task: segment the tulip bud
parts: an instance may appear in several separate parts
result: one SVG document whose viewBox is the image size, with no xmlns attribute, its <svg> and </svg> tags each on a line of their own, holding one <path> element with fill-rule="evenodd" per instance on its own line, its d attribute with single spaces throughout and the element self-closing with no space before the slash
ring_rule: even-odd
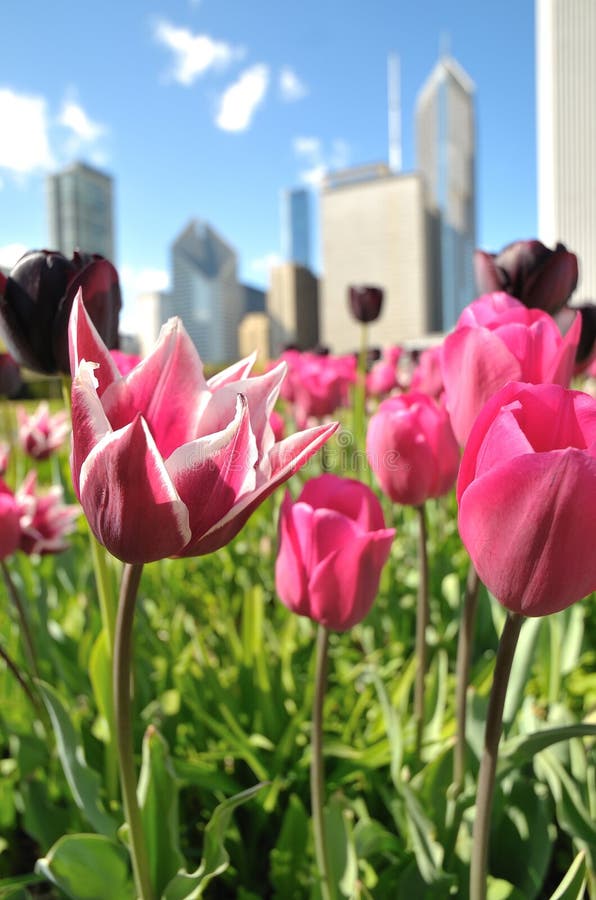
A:
<svg viewBox="0 0 596 900">
<path fill-rule="evenodd" d="M 97 330 L 109 348 L 116 348 L 118 340 L 118 321 L 121 304 L 121 298 L 117 272 L 113 265 L 101 256 L 75 252 L 71 261 L 58 252 L 42 250 L 27 252 L 12 269 L 7 279 L 0 284 L 0 331 L 12 355 L 19 364 L 48 374 L 59 372 L 69 373 L 68 334 L 68 322 L 72 305 L 78 289 L 82 289 L 85 306 Z"/>
<path fill-rule="evenodd" d="M 374 286 L 361 285 L 359 286 L 350 286 L 348 292 L 350 308 L 353 316 L 360 322 L 365 323 L 376 320 L 380 314 L 384 295 L 382 288 Z"/>
</svg>

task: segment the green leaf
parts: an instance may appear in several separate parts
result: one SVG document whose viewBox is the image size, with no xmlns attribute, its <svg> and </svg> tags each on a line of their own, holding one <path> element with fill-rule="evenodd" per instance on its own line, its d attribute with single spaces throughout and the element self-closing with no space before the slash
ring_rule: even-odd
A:
<svg viewBox="0 0 596 900">
<path fill-rule="evenodd" d="M 97 772 L 87 765 L 82 745 L 61 699 L 51 686 L 39 680 L 38 687 L 50 716 L 56 739 L 58 753 L 75 802 L 89 823 L 98 833 L 111 837 L 116 837 L 118 823 L 106 812 L 100 797 L 101 780 Z"/>
<path fill-rule="evenodd" d="M 152 884 L 158 896 L 184 863 L 178 841 L 179 828 L 178 805 L 178 785 L 169 754 L 167 743 L 152 725 L 145 732 L 142 749 L 142 763 L 138 787 L 138 796 L 146 842 Z"/>
<path fill-rule="evenodd" d="M 586 879 L 586 867 L 585 852 L 580 852 L 575 858 L 570 868 L 550 898 L 550 900 L 583 900 L 585 895 Z"/>
<path fill-rule="evenodd" d="M 108 742 L 114 727 L 114 712 L 112 682 L 112 665 L 109 651 L 107 633 L 104 627 L 98 635 L 91 651 L 89 663 L 89 675 L 97 707 L 104 721 L 107 732 L 105 736 Z"/>
<path fill-rule="evenodd" d="M 354 898 L 358 873 L 358 866 L 349 812 L 346 808 L 345 800 L 340 796 L 332 796 L 324 810 L 324 823 L 331 879 L 340 889 L 342 894 L 347 897 Z"/>
<path fill-rule="evenodd" d="M 51 849 L 47 856 L 38 860 L 35 867 L 36 872 L 46 878 L 74 900 L 132 900 L 135 895 L 134 889 L 129 877 L 128 857 L 126 851 L 114 841 L 102 835 L 86 834 L 76 834 L 62 837 Z"/>
<path fill-rule="evenodd" d="M 534 757 L 538 753 L 559 742 L 584 737 L 596 737 L 596 725 L 588 723 L 578 723 L 558 727 L 541 729 L 529 735 L 522 736 L 507 740 L 502 744 L 499 752 L 501 761 L 507 763 L 507 767 L 511 766 L 518 767 Z"/>
<path fill-rule="evenodd" d="M 442 870 L 443 849 L 435 838 L 436 829 L 432 822 L 427 818 L 414 792 L 406 784 L 400 784 L 399 791 L 405 802 L 404 808 L 409 834 L 419 871 L 425 883 L 430 885 L 446 876 Z"/>
<path fill-rule="evenodd" d="M 304 870 L 309 831 L 309 817 L 300 799 L 296 794 L 292 794 L 289 799 L 287 808 L 282 821 L 279 838 L 270 855 L 271 883 L 281 898 L 291 898 L 299 881 L 299 873 Z"/>
<path fill-rule="evenodd" d="M 505 731 L 513 721 L 521 705 L 525 689 L 533 662 L 538 636 L 544 620 L 538 617 L 526 619 L 521 630 L 512 666 L 511 673 L 508 685 L 503 715 L 503 720 Z"/>
<path fill-rule="evenodd" d="M 266 785 L 258 784 L 253 787 L 225 800 L 217 806 L 205 830 L 205 838 L 202 861 L 198 869 L 193 873 L 179 872 L 166 887 L 161 900 L 196 900 L 202 896 L 205 889 L 211 880 L 225 870 L 229 863 L 229 856 L 225 848 L 226 832 L 234 810 L 249 800 Z"/>
</svg>

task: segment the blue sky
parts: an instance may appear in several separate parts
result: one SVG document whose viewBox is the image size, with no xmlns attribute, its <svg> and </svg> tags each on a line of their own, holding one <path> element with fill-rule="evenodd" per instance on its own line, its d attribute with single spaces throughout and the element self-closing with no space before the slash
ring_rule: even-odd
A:
<svg viewBox="0 0 596 900">
<path fill-rule="evenodd" d="M 536 234 L 534 55 L 534 5 L 532 0 L 500 0 L 499 4 L 465 0 L 324 0 L 281 3 L 270 0 L 105 0 L 100 4 L 59 0 L 3 0 L 0 69 L 0 263 L 7 264 L 21 249 L 47 246 L 45 174 L 78 158 L 111 172 L 116 181 L 117 263 L 125 290 L 127 318 L 134 315 L 134 294 L 140 289 L 162 286 L 169 270 L 169 244 L 193 216 L 208 220 L 238 251 L 242 279 L 265 286 L 268 262 L 280 253 L 279 190 L 304 183 L 316 184 L 324 170 L 387 159 L 387 56 L 396 51 L 401 59 L 404 170 L 414 168 L 414 112 L 416 95 L 435 63 L 442 41 L 476 83 L 478 245 L 494 251 L 511 240 Z"/>
</svg>

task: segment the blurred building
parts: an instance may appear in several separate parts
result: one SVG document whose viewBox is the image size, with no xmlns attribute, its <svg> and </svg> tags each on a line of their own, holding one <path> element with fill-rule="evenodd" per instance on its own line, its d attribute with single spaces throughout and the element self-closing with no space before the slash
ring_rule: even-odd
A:
<svg viewBox="0 0 596 900">
<path fill-rule="evenodd" d="M 284 260 L 296 263 L 307 268 L 311 267 L 311 222 L 310 195 L 308 190 L 301 188 L 282 191 L 281 196 L 281 240 L 282 256 Z"/>
<path fill-rule="evenodd" d="M 47 199 L 50 248 L 71 257 L 75 249 L 90 253 L 97 253 L 115 262 L 113 182 L 112 176 L 78 162 L 47 178 Z"/>
<path fill-rule="evenodd" d="M 136 299 L 137 307 L 137 336 L 139 344 L 139 351 L 142 356 L 147 356 L 155 344 L 162 326 L 172 314 L 172 299 L 170 294 L 164 291 L 151 291 L 140 294 Z"/>
<path fill-rule="evenodd" d="M 536 0 L 537 165 L 538 175 L 538 233 L 541 240 L 550 247 L 561 241 L 579 257 L 580 277 L 575 298 L 596 300 L 596 1 L 590 0 Z"/>
<path fill-rule="evenodd" d="M 195 219 L 190 222 L 176 239 L 171 248 L 172 273 L 171 314 L 180 316 L 203 361 L 217 364 L 231 362 L 237 358 L 238 344 L 238 327 L 244 313 L 243 302 L 237 278 L 237 256 L 235 251 L 208 223 Z"/>
<path fill-rule="evenodd" d="M 253 352 L 257 351 L 257 366 L 262 367 L 270 357 L 269 349 L 270 339 L 270 320 L 265 312 L 250 312 L 244 316 L 240 324 L 238 333 L 239 357 L 244 358 Z"/>
<path fill-rule="evenodd" d="M 338 353 L 354 351 L 360 347 L 360 326 L 349 313 L 348 286 L 369 283 L 384 289 L 384 302 L 380 317 L 369 325 L 370 345 L 385 346 L 425 335 L 432 327 L 436 317 L 431 306 L 424 182 L 419 173 L 393 174 L 385 163 L 345 170 L 329 176 L 322 189 L 320 201 L 320 221 L 323 264 L 320 312 L 320 341 Z"/>
<path fill-rule="evenodd" d="M 434 326 L 448 331 L 455 323 L 461 311 L 475 296 L 473 257 L 476 244 L 475 201 L 475 144 L 474 83 L 454 58 L 446 56 L 439 60 L 417 97 L 416 110 L 416 143 L 417 167 L 424 177 L 429 220 L 429 249 L 431 261 L 433 307 L 439 311 L 440 318 Z"/>
<path fill-rule="evenodd" d="M 302 350 L 311 349 L 319 343 L 319 313 L 318 278 L 305 266 L 290 262 L 286 262 L 274 267 L 270 271 L 270 281 L 266 304 L 266 308 L 270 321 L 270 353 L 272 357 L 278 356 L 288 344 L 293 344 Z"/>
<path fill-rule="evenodd" d="M 242 283 L 239 286 L 241 309 L 242 308 L 244 314 L 264 312 L 266 303 L 266 292 L 263 290 L 254 286 Z"/>
</svg>

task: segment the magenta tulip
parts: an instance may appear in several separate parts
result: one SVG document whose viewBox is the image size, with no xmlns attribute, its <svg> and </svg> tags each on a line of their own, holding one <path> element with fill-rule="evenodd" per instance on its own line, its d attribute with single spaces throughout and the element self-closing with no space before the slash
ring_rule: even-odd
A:
<svg viewBox="0 0 596 900">
<path fill-rule="evenodd" d="M 48 403 L 43 400 L 30 416 L 23 406 L 17 407 L 17 417 L 19 428 L 19 441 L 24 451 L 32 458 L 38 460 L 47 459 L 58 449 L 62 446 L 70 431 L 70 421 L 67 413 L 61 410 L 52 415 L 50 413 Z"/>
<path fill-rule="evenodd" d="M 429 498 L 441 496 L 449 491 L 456 481 L 459 463 L 459 449 L 451 428 L 447 411 L 426 394 L 412 393 L 390 397 L 385 400 L 369 421 L 366 450 L 369 463 L 383 491 L 395 502 L 407 505 L 419 506 Z"/>
<path fill-rule="evenodd" d="M 443 344 L 442 365 L 446 402 L 455 435 L 461 445 L 465 444 L 474 421 L 485 402 L 509 381 L 522 381 L 534 383 L 554 383 L 568 388 L 574 369 L 575 355 L 581 328 L 581 320 L 578 315 L 563 338 L 553 319 L 541 310 L 527 308 L 514 298 L 502 293 L 493 293 L 480 298 L 468 306 L 463 312 L 454 331 L 447 336 Z"/>
<path fill-rule="evenodd" d="M 386 528 L 380 503 L 369 487 L 358 481 L 329 474 L 325 474 L 307 482 L 295 503 L 287 492 L 280 511 L 280 544 L 275 573 L 277 591 L 282 602 L 292 611 L 312 619 L 329 629 L 344 631 L 361 621 L 369 612 L 377 593 L 381 571 L 389 555 L 395 530 Z"/>
<path fill-rule="evenodd" d="M 381 397 L 387 395 L 399 386 L 397 367 L 402 353 L 401 348 L 393 346 L 386 349 L 383 354 L 382 358 L 373 364 L 366 377 L 366 390 L 368 395 L 376 397 Z"/>
<path fill-rule="evenodd" d="M 444 391 L 443 378 L 441 365 L 442 349 L 442 344 L 434 347 L 429 348 L 421 353 L 418 363 L 412 374 L 410 385 L 410 389 L 415 392 L 421 392 L 429 395 L 437 400 L 441 397 Z"/>
<path fill-rule="evenodd" d="M 157 345 L 148 356 L 126 376 L 122 377 L 87 314 L 79 294 L 70 321 L 72 388 L 73 445 L 71 461 L 75 489 L 95 536 L 115 556 L 128 563 L 142 563 L 170 556 L 193 556 L 215 551 L 233 538 L 256 507 L 279 485 L 299 469 L 337 428 L 336 423 L 311 429 L 275 443 L 269 419 L 286 369 L 285 363 L 261 376 L 248 378 L 254 355 L 205 381 L 200 358 L 179 319 L 171 319 L 162 329 Z"/>
<path fill-rule="evenodd" d="M 68 547 L 67 536 L 74 530 L 76 521 L 81 512 L 79 505 L 65 505 L 63 501 L 63 489 L 58 485 L 44 491 L 37 490 L 37 475 L 35 471 L 30 471 L 15 496 L 19 514 L 20 526 L 19 549 L 28 554 L 42 555 L 61 552 Z"/>
<path fill-rule="evenodd" d="M 460 534 L 482 581 L 502 604 L 514 612 L 530 617 L 558 612 L 596 589 L 596 557 L 593 552 L 593 536 L 596 531 L 596 400 L 583 393 L 564 390 L 561 386 L 512 383 L 500 390 L 483 408 L 472 430 L 463 456 L 457 489 Z"/>
<path fill-rule="evenodd" d="M 348 400 L 349 388 L 356 378 L 356 369 L 354 357 L 340 357 L 310 353 L 304 353 L 295 364 L 293 372 L 293 384 L 292 388 L 295 418 L 299 427 L 303 428 L 310 420 L 322 418 L 333 415 L 338 408 L 346 404 Z"/>
<path fill-rule="evenodd" d="M 21 533 L 19 511 L 17 502 L 13 494 L 5 483 L 0 478 L 0 561 L 13 554 L 18 549 Z"/>
</svg>

